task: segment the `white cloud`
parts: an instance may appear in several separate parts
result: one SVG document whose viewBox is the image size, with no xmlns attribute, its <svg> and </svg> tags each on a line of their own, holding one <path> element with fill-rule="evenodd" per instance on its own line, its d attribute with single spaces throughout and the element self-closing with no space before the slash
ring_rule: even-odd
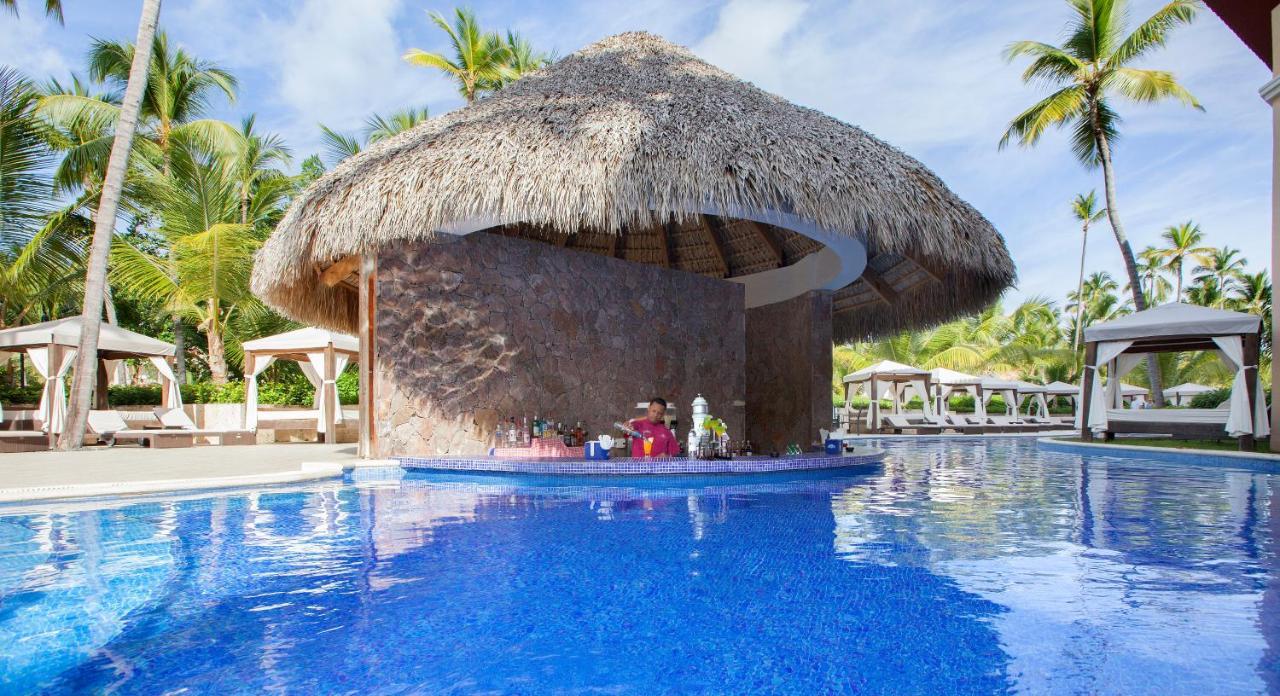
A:
<svg viewBox="0 0 1280 696">
<path fill-rule="evenodd" d="M 48 32 L 60 30 L 57 24 L 45 19 L 33 2 L 21 6 L 23 11 L 21 18 L 14 18 L 10 12 L 0 11 L 0 34 L 5 38 L 0 43 L 0 65 L 9 65 L 19 70 L 32 80 L 41 81 L 47 76 L 62 76 L 69 72 L 71 64 L 55 44 Z"/>
</svg>

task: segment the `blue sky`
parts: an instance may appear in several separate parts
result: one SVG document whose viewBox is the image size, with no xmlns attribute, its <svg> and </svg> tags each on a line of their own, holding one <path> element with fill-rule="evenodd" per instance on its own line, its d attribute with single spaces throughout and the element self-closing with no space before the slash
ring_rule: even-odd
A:
<svg viewBox="0 0 1280 696">
<path fill-rule="evenodd" d="M 1010 301 L 1041 293 L 1061 302 L 1075 284 L 1080 235 L 1067 206 L 1074 195 L 1100 187 L 1101 174 L 1084 170 L 1072 158 L 1064 137 L 1053 134 L 1034 150 L 995 148 L 1008 120 L 1044 92 L 1019 81 L 1020 65 L 1005 65 L 999 53 L 1015 39 L 1056 40 L 1066 16 L 1063 0 L 915 0 L 911 2 L 800 0 L 477 0 L 471 4 L 487 27 L 519 30 L 538 46 L 565 55 L 609 34 L 638 29 L 656 32 L 770 91 L 862 127 L 925 162 L 1004 234 L 1019 269 L 1020 282 Z M 436 115 L 461 105 L 452 85 L 434 73 L 402 63 L 399 56 L 409 47 L 444 50 L 442 34 L 427 22 L 426 10 L 451 11 L 453 4 L 400 0 L 168 0 L 161 19 L 172 40 L 234 72 L 243 84 L 236 104 L 217 104 L 214 115 L 232 120 L 256 111 L 260 126 L 284 135 L 299 159 L 320 149 L 317 122 L 355 132 L 368 114 L 424 104 Z M 1257 93 L 1269 72 L 1212 13 L 1206 12 L 1194 26 L 1178 30 L 1168 48 L 1151 56 L 1150 66 L 1173 70 L 1207 108 L 1203 113 L 1177 106 L 1122 106 L 1124 139 L 1116 147 L 1119 207 L 1135 250 L 1156 241 L 1164 227 L 1190 219 L 1200 223 L 1210 244 L 1240 248 L 1254 269 L 1265 268 L 1269 257 L 1271 132 L 1269 110 Z M 0 62 L 18 67 L 35 79 L 81 69 L 89 37 L 133 40 L 139 0 L 65 0 L 66 27 L 44 19 L 37 0 L 19 0 L 21 19 L 0 12 Z M 1119 255 L 1107 224 L 1091 232 L 1087 267 L 1123 276 Z M 1152 0 L 1133 0 L 1133 15 L 1144 17 L 1161 4 Z"/>
</svg>

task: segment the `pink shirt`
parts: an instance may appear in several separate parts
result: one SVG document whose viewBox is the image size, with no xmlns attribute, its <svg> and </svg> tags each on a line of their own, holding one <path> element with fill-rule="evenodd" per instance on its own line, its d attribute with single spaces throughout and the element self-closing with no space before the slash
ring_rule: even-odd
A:
<svg viewBox="0 0 1280 696">
<path fill-rule="evenodd" d="M 679 446 L 672 432 L 662 424 L 653 424 L 645 418 L 631 420 L 629 425 L 647 438 L 653 438 L 653 443 L 650 456 L 679 456 Z M 644 456 L 643 442 L 632 437 L 631 456 L 639 458 Z"/>
</svg>

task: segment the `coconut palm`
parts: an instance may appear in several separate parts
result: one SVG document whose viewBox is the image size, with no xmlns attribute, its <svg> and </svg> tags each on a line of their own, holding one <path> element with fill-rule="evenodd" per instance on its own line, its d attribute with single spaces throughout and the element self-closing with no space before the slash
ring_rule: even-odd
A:
<svg viewBox="0 0 1280 696">
<path fill-rule="evenodd" d="M 1195 279 L 1197 284 L 1216 287 L 1215 302 L 1212 306 L 1220 306 L 1225 302 L 1227 294 L 1233 291 L 1237 281 L 1244 273 L 1247 261 L 1239 255 L 1239 250 L 1228 247 L 1215 249 L 1209 249 L 1200 257 L 1200 264 L 1195 270 Z"/>
<path fill-rule="evenodd" d="M 1105 209 L 1098 209 L 1095 191 L 1090 191 L 1087 195 L 1083 194 L 1077 195 L 1072 204 L 1072 214 L 1081 223 L 1082 231 L 1081 256 L 1077 290 L 1078 296 L 1082 291 L 1084 281 L 1088 231 L 1091 224 L 1100 220 L 1105 213 Z M 1082 305 L 1077 305 L 1072 343 L 1073 347 L 1079 347 L 1082 328 Z"/>
<path fill-rule="evenodd" d="M 1164 255 L 1165 250 L 1149 245 L 1138 253 L 1138 271 L 1144 285 L 1143 290 L 1151 306 L 1164 303 L 1174 288 L 1165 275 L 1167 268 Z"/>
<path fill-rule="evenodd" d="M 61 25 L 65 23 L 63 10 L 61 0 L 44 0 L 45 10 L 46 16 L 54 19 Z M 19 15 L 17 0 L 0 0 L 0 6 L 11 11 L 15 17 Z"/>
<path fill-rule="evenodd" d="M 1123 258 L 1135 308 L 1141 312 L 1147 305 L 1138 276 L 1135 257 L 1119 217 L 1111 148 L 1118 135 L 1119 116 L 1111 104 L 1116 96 L 1141 104 L 1173 99 L 1200 109 L 1198 101 L 1169 72 L 1132 66 L 1166 43 L 1173 28 L 1193 21 L 1201 6 L 1199 0 L 1173 0 L 1159 9 L 1129 34 L 1126 26 L 1128 3 L 1124 0 L 1067 0 L 1074 14 L 1066 26 L 1066 39 L 1061 47 L 1037 41 L 1020 41 L 1010 45 L 1004 54 L 1009 61 L 1026 55 L 1032 62 L 1022 75 L 1023 82 L 1044 81 L 1060 88 L 1017 116 L 1010 123 L 999 144 L 1002 148 L 1016 138 L 1022 146 L 1034 146 L 1049 128 L 1072 127 L 1073 148 L 1077 158 L 1087 166 L 1102 167 L 1107 214 Z M 1158 364 L 1148 360 L 1148 374 L 1157 407 L 1163 405 Z"/>
<path fill-rule="evenodd" d="M 1203 235 L 1199 226 L 1190 220 L 1179 225 L 1171 226 L 1165 229 L 1161 236 L 1167 245 L 1163 251 L 1164 260 L 1175 275 L 1176 279 L 1175 301 L 1181 302 L 1183 298 L 1184 267 L 1188 259 L 1199 262 L 1211 249 L 1202 245 Z"/>
<path fill-rule="evenodd" d="M 452 24 L 438 12 L 428 12 L 431 21 L 448 36 L 453 54 L 452 58 L 440 53 L 434 53 L 411 47 L 402 57 L 411 65 L 436 69 L 451 77 L 457 84 L 459 92 L 469 104 L 474 102 L 480 92 L 494 89 L 516 76 L 510 66 L 512 50 L 497 33 L 483 31 L 474 13 L 470 9 L 456 8 Z"/>
<path fill-rule="evenodd" d="M 240 131 L 240 140 L 235 151 L 226 161 L 239 190 L 240 224 L 247 225 L 250 221 L 250 206 L 255 189 L 268 184 L 268 180 L 274 178 L 285 179 L 285 174 L 273 167 L 278 164 L 287 166 L 291 161 L 291 153 L 280 136 L 273 134 L 260 134 L 255 130 L 256 116 L 252 115 L 243 119 Z"/>
<path fill-rule="evenodd" d="M 539 69 L 553 62 L 553 57 L 549 54 L 537 51 L 529 41 L 515 32 L 509 30 L 506 34 L 505 43 L 508 50 L 508 58 L 507 63 L 509 70 L 501 82 L 494 86 L 494 90 L 506 86 L 526 75 Z"/>
<path fill-rule="evenodd" d="M 357 154 L 370 145 L 398 134 L 428 120 L 429 116 L 427 106 L 418 108 L 410 107 L 394 112 L 387 116 L 374 113 L 366 119 L 363 131 L 359 137 L 342 133 L 323 124 L 320 124 L 326 159 L 329 166 L 335 166 L 342 161 Z"/>
<path fill-rule="evenodd" d="M 153 179 L 151 195 L 162 223 L 158 230 L 167 251 L 163 256 L 149 253 L 124 239 L 119 239 L 112 250 L 113 281 L 137 297 L 165 302 L 171 311 L 192 320 L 209 341 L 207 357 L 212 382 L 227 382 L 227 328 L 242 311 L 256 311 L 260 303 L 249 291 L 248 280 L 253 255 L 266 236 L 267 221 L 280 208 L 291 188 L 287 177 L 243 173 L 243 160 L 228 162 L 189 143 L 172 151 L 170 175 Z M 248 202 L 243 199 L 244 181 L 250 181 Z"/>
<path fill-rule="evenodd" d="M 160 0 L 143 0 L 137 39 L 138 45 L 148 47 L 147 51 L 137 51 L 132 57 L 102 191 L 94 218 L 95 224 L 85 277 L 85 289 L 82 307 L 82 331 L 77 356 L 66 426 L 58 444 L 61 449 L 80 448 L 82 444 L 96 376 L 97 353 L 102 307 L 106 293 L 107 262 L 134 134 L 146 87 L 151 60 L 150 51 L 159 17 Z"/>
</svg>

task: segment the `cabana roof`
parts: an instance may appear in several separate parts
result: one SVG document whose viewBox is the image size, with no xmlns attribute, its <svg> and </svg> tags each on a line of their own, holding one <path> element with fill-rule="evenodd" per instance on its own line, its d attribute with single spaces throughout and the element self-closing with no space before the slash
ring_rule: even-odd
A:
<svg viewBox="0 0 1280 696">
<path fill-rule="evenodd" d="M 1237 312 L 1181 303 L 1169 303 L 1111 321 L 1093 325 L 1085 329 L 1084 336 L 1086 342 L 1137 340 L 1150 338 L 1199 336 L 1204 337 L 1232 335 L 1255 334 L 1260 330 L 1261 320 L 1258 316 Z"/>
<path fill-rule="evenodd" d="M 1080 389 L 1079 385 L 1070 384 L 1060 381 L 1055 381 L 1045 386 L 1045 394 L 1058 396 L 1065 395 L 1073 396 L 1078 395 Z"/>
<path fill-rule="evenodd" d="M 308 327 L 284 333 L 243 342 L 242 349 L 245 353 L 253 353 L 303 361 L 308 360 L 306 353 L 323 351 L 332 342 L 335 351 L 359 355 L 359 341 L 356 337 L 320 328 Z"/>
<path fill-rule="evenodd" d="M 1120 387 L 1122 396 L 1145 396 L 1150 394 L 1150 390 L 1146 388 L 1126 383 L 1121 383 Z"/>
<path fill-rule="evenodd" d="M 912 381 L 924 379 L 929 376 L 929 372 L 893 361 L 884 360 L 847 375 L 843 381 L 847 383 L 858 383 L 868 381 L 874 376 L 877 380 L 886 382 L 897 381 Z"/>
<path fill-rule="evenodd" d="M 980 383 L 984 390 L 991 391 L 1020 391 L 1020 383 L 1016 381 L 1003 379 L 993 376 L 985 375 L 980 378 Z"/>
<path fill-rule="evenodd" d="M 256 258 L 253 290 L 270 305 L 297 320 L 354 332 L 358 313 L 353 256 L 448 234 L 489 233 L 522 237 L 573 249 L 743 282 L 749 307 L 780 301 L 812 289 L 834 290 L 834 340 L 857 339 L 941 322 L 985 307 L 1016 279 L 1004 241 L 989 222 L 919 162 L 856 127 L 783 100 L 702 61 L 687 50 L 648 33 L 626 33 L 597 42 L 477 102 L 428 121 L 344 161 L 298 197 Z"/>
<path fill-rule="evenodd" d="M 935 368 L 929 371 L 932 383 L 944 386 L 971 385 L 979 385 L 983 381 L 978 377 L 946 368 Z"/>
<path fill-rule="evenodd" d="M 79 348 L 82 318 L 78 316 L 0 330 L 0 351 L 13 352 L 24 352 L 32 348 L 42 348 L 52 345 Z M 175 345 L 103 322 L 101 326 L 98 347 L 99 355 L 106 359 L 141 357 L 166 357 L 175 355 Z"/>
<path fill-rule="evenodd" d="M 1165 396 L 1189 395 L 1193 395 L 1210 392 L 1215 390 L 1215 388 L 1195 383 L 1184 383 L 1164 390 Z"/>
<path fill-rule="evenodd" d="M 1024 394 L 1048 393 L 1047 386 L 1036 384 L 1020 380 L 1014 382 L 1019 393 Z"/>
</svg>

